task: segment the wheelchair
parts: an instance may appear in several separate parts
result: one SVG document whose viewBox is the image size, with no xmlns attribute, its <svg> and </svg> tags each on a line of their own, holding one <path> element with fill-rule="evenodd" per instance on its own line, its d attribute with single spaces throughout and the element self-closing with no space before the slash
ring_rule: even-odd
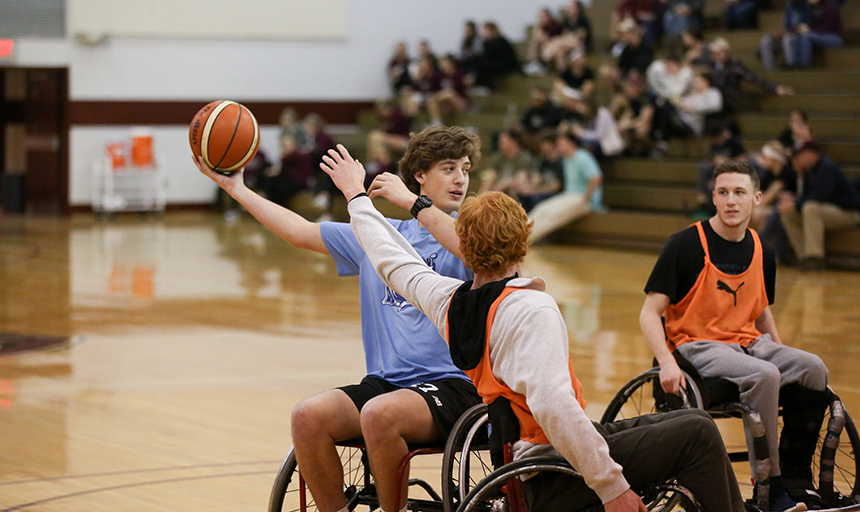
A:
<svg viewBox="0 0 860 512">
<path fill-rule="evenodd" d="M 600 422 L 608 422 L 653 413 L 665 412 L 682 408 L 697 407 L 707 411 L 714 419 L 725 418 L 746 418 L 749 425 L 754 447 L 753 476 L 760 482 L 766 481 L 770 467 L 769 456 L 763 426 L 757 413 L 739 401 L 739 391 L 736 385 L 722 379 L 703 379 L 687 361 L 678 360 L 688 388 L 682 391 L 680 396 L 665 393 L 660 385 L 659 366 L 655 366 L 632 379 L 618 391 L 605 410 Z M 813 459 L 813 486 L 830 509 L 860 510 L 860 489 L 856 483 L 860 462 L 855 455 L 860 446 L 860 437 L 853 422 L 836 394 L 829 388 L 831 398 L 822 425 Z M 731 462 L 744 462 L 749 460 L 749 453 L 745 450 L 728 453 Z M 761 492 L 757 497 L 757 506 L 762 510 L 768 510 L 767 492 Z"/>
<path fill-rule="evenodd" d="M 488 431 L 489 427 L 487 409 L 484 404 L 477 404 L 463 413 L 454 426 L 445 444 L 410 446 L 408 453 L 401 462 L 399 472 L 400 479 L 404 478 L 411 459 L 418 455 L 433 454 L 442 454 L 441 494 L 429 483 L 423 479 L 413 478 L 409 480 L 409 489 L 416 487 L 424 491 L 425 497 L 417 498 L 411 495 L 407 500 L 407 510 L 427 512 L 453 512 L 472 487 L 492 470 L 489 460 L 488 444 Z M 344 493 L 348 510 L 354 510 L 361 505 L 372 511 L 380 506 L 362 439 L 336 443 L 344 471 Z M 302 478 L 292 447 L 281 464 L 270 494 L 269 512 L 317 511 L 316 505 Z"/>
</svg>

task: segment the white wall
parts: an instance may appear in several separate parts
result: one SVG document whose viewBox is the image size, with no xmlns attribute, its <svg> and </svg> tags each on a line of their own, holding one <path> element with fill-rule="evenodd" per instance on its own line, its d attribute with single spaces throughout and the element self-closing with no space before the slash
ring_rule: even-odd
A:
<svg viewBox="0 0 860 512">
<path fill-rule="evenodd" d="M 258 101 L 321 101 L 372 100 L 388 94 L 384 68 L 394 43 L 405 39 L 412 50 L 420 39 L 427 39 L 436 53 L 455 51 L 459 46 L 463 22 L 467 19 L 496 21 L 504 33 L 513 40 L 521 40 L 539 8 L 544 6 L 561 7 L 565 1 L 547 2 L 543 0 L 437 0 L 430 2 L 395 0 L 350 0 L 348 35 L 345 41 L 307 41 L 136 39 L 110 38 L 96 46 L 81 45 L 70 37 L 68 41 L 17 40 L 15 66 L 61 66 L 70 68 L 70 100 L 200 100 L 202 104 L 213 99 L 234 99 Z M 211 187 L 190 169 L 186 127 L 156 129 L 156 148 L 163 164 L 170 167 L 169 202 L 197 202 L 212 197 Z M 89 205 L 91 195 L 89 177 L 92 161 L 108 139 L 127 136 L 132 127 L 72 127 L 70 138 L 70 205 Z M 278 155 L 274 145 L 269 155 Z"/>
</svg>

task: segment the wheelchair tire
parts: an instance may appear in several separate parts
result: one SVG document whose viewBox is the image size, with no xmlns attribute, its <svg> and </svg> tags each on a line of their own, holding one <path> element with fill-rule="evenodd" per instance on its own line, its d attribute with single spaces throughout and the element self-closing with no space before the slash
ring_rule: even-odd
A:
<svg viewBox="0 0 860 512">
<path fill-rule="evenodd" d="M 644 372 L 632 379 L 619 390 L 610 402 L 599 423 L 607 423 L 618 420 L 627 419 L 653 413 L 664 412 L 684 408 L 692 408 L 701 407 L 702 397 L 692 378 L 687 373 L 682 371 L 687 384 L 686 390 L 681 398 L 675 397 L 676 403 L 663 402 L 654 398 L 654 386 L 660 386 L 659 379 L 659 368 L 655 367 Z"/>
<path fill-rule="evenodd" d="M 271 491 L 268 512 L 291 512 L 304 511 L 315 512 L 317 508 L 309 491 L 303 487 L 297 461 L 292 447 L 281 465 Z M 338 449 L 344 469 L 344 493 L 348 503 L 353 500 L 351 511 L 357 504 L 365 504 L 375 508 L 379 506 L 374 492 L 364 495 L 361 491 L 367 488 L 370 483 L 370 475 L 365 473 L 365 463 L 363 450 L 352 447 L 343 447 L 339 446 Z"/>
<path fill-rule="evenodd" d="M 503 511 L 507 512 L 515 510 L 508 502 L 508 498 L 502 488 L 509 480 L 528 474 L 544 471 L 549 471 L 568 475 L 577 478 L 581 478 L 580 474 L 569 465 L 561 456 L 540 456 L 527 458 L 507 464 L 478 483 L 469 493 L 458 509 L 458 512 L 490 512 Z M 679 510 L 690 512 L 701 512 L 702 508 L 691 492 L 679 484 L 658 484 L 642 494 L 643 498 L 649 511 L 658 512 L 667 512 Z M 519 510 L 515 512 L 527 512 Z"/>
<path fill-rule="evenodd" d="M 477 404 L 462 414 L 452 429 L 447 440 L 442 463 L 442 500 L 444 512 L 454 512 L 471 489 L 482 479 L 493 471 L 488 444 L 489 424 L 487 405 Z"/>
<path fill-rule="evenodd" d="M 829 505 L 835 508 L 839 508 L 851 505 L 856 505 L 860 500 L 860 488 L 857 481 L 857 476 L 860 472 L 860 459 L 856 458 L 860 450 L 860 436 L 852 419 L 846 410 L 845 415 L 845 424 L 840 439 L 839 447 L 836 453 L 833 483 L 835 494 L 831 499 Z M 829 407 L 822 424 L 822 428 L 813 458 L 813 476 L 815 487 L 819 489 L 820 470 L 821 472 L 820 461 L 822 442 L 826 434 L 828 421 L 830 416 Z"/>
</svg>

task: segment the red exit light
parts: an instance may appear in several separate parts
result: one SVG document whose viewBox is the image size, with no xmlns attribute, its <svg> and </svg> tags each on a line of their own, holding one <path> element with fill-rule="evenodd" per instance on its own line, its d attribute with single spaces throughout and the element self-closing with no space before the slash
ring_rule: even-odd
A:
<svg viewBox="0 0 860 512">
<path fill-rule="evenodd" d="M 0 39 L 0 57 L 8 57 L 12 55 L 14 48 L 14 40 L 10 39 Z"/>
</svg>

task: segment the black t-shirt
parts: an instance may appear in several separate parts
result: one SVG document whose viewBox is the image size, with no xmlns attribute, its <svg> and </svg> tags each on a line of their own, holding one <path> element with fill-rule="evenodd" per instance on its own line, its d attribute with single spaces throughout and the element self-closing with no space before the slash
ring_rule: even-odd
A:
<svg viewBox="0 0 860 512">
<path fill-rule="evenodd" d="M 687 295 L 695 283 L 704 266 L 704 250 L 700 241 L 697 229 L 694 225 L 670 237 L 653 269 L 645 288 L 645 292 L 655 292 L 668 295 L 671 304 L 677 304 Z M 722 272 L 732 275 L 737 275 L 745 271 L 751 264 L 754 252 L 754 241 L 749 229 L 741 242 L 727 241 L 715 232 L 708 221 L 702 222 L 708 244 L 711 261 Z M 774 297 L 776 266 L 773 252 L 763 245 L 763 267 L 765 286 L 769 305 L 773 303 Z"/>
<path fill-rule="evenodd" d="M 586 81 L 594 80 L 594 73 L 592 69 L 586 66 L 579 75 L 575 75 L 571 69 L 572 68 L 566 68 L 559 74 L 559 78 L 564 81 L 565 84 L 570 87 L 577 90 L 581 89 Z"/>
</svg>

